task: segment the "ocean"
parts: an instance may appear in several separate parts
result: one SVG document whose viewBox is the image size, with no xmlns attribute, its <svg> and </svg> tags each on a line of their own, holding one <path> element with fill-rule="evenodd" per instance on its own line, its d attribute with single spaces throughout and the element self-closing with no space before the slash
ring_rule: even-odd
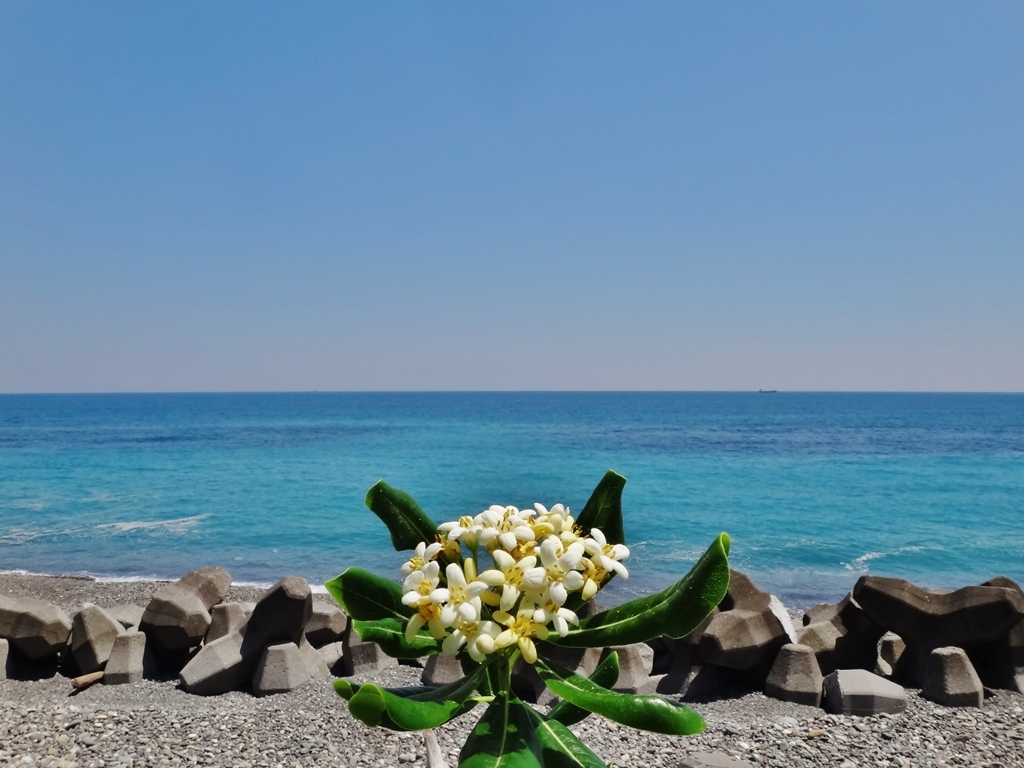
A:
<svg viewBox="0 0 1024 768">
<path fill-rule="evenodd" d="M 498 504 L 565 503 L 577 513 L 609 467 L 628 478 L 623 499 L 631 578 L 613 582 L 601 600 L 612 604 L 662 587 L 682 576 L 720 530 L 733 537 L 731 563 L 795 608 L 841 597 L 865 573 L 908 578 L 925 587 L 954 588 L 1003 574 L 1024 583 L 1024 395 L 819 393 L 365 393 L 0 395 L 0 570 L 84 574 L 117 579 L 175 577 L 198 565 L 221 564 L 239 581 L 269 583 L 293 573 L 319 584 L 353 564 L 396 577 L 403 558 L 391 549 L 386 529 L 362 503 L 366 490 L 379 479 L 410 492 L 439 523 Z"/>
</svg>

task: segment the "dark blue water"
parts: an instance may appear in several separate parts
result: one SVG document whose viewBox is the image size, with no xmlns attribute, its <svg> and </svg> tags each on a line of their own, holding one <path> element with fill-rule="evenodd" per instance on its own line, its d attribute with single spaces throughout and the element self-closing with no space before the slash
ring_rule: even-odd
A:
<svg viewBox="0 0 1024 768">
<path fill-rule="evenodd" d="M 796 606 L 839 597 L 865 572 L 908 577 L 924 585 L 953 587 L 1003 574 L 1024 581 L 1024 395 L 952 394 L 522 393 L 314 393 L 296 394 L 55 395 L 0 396 L 0 569 L 124 576 L 175 576 L 200 564 L 223 564 L 238 580 L 271 581 L 293 572 L 320 583 L 353 563 L 395 574 L 400 563 L 380 522 L 362 505 L 365 492 L 379 477 L 412 493 L 439 522 L 495 504 L 565 503 L 578 512 L 606 468 L 628 477 L 624 498 L 631 576 L 607 596 L 611 602 L 667 584 L 683 573 L 716 534 L 724 529 L 733 536 L 733 563 Z"/>
</svg>

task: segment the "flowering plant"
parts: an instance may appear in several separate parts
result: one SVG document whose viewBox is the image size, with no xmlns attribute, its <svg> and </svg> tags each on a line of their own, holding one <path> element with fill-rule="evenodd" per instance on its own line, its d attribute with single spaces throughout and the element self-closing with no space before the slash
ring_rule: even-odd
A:
<svg viewBox="0 0 1024 768">
<path fill-rule="evenodd" d="M 372 683 L 357 685 L 343 679 L 335 682 L 335 690 L 348 701 L 350 713 L 365 724 L 400 730 L 424 730 L 436 727 L 484 702 L 488 706 L 460 753 L 459 768 L 602 768 L 603 762 L 567 728 L 593 712 L 628 726 L 669 734 L 693 734 L 705 729 L 701 716 L 660 696 L 622 694 L 611 690 L 619 674 L 617 656 L 612 652 L 587 679 L 549 658 L 561 649 L 599 648 L 643 642 L 662 636 L 681 638 L 693 631 L 724 597 L 728 584 L 728 535 L 721 534 L 687 575 L 666 590 L 581 618 L 585 605 L 612 577 L 628 578 L 620 498 L 626 479 L 608 471 L 577 518 L 562 504 L 523 510 L 510 506 L 491 506 L 479 514 L 436 525 L 410 496 L 379 481 L 367 494 L 366 505 L 388 525 L 395 549 L 413 553 L 401 568 L 402 584 L 351 567 L 325 586 L 352 618 L 353 630 L 395 658 L 418 658 L 440 652 L 458 655 L 466 677 L 447 686 L 384 689 Z M 531 665 L 561 702 L 545 714 L 521 701 L 512 690 L 511 670 L 519 659 Z"/>
</svg>

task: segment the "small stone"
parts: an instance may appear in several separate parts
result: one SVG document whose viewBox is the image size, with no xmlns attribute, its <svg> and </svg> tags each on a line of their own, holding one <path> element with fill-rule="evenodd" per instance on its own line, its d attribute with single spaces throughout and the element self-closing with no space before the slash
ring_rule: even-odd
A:
<svg viewBox="0 0 1024 768">
<path fill-rule="evenodd" d="M 730 756 L 724 753 L 715 751 L 710 753 L 698 752 L 690 754 L 678 764 L 678 768 L 754 768 L 750 763 Z M 636 761 L 624 761 L 623 765 L 633 765 Z"/>
</svg>

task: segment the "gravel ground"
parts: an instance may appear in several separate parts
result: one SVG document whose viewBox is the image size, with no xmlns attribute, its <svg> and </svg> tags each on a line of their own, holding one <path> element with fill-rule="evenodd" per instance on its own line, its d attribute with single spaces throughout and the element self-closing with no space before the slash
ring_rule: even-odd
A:
<svg viewBox="0 0 1024 768">
<path fill-rule="evenodd" d="M 377 768 L 425 765 L 421 736 L 366 728 L 349 716 L 345 706 L 326 683 L 316 683 L 289 694 L 257 699 L 239 692 L 209 698 L 195 697 L 178 690 L 175 683 L 145 681 L 136 685 L 112 687 L 97 685 L 73 695 L 69 680 L 58 677 L 34 682 L 0 681 L 0 764 L 19 766 L 184 766 L 189 765 Z M 1024 768 L 1024 696 L 998 690 L 980 710 L 952 710 L 927 702 L 911 690 L 909 711 L 900 715 L 862 718 L 832 716 L 813 708 L 776 701 L 759 694 L 695 705 L 708 722 L 707 732 L 691 738 L 644 734 L 594 716 L 572 728 L 603 760 L 619 768 L 674 766 L 689 752 L 718 751 L 742 758 L 756 766 L 831 766 L 849 768 L 961 765 Z M 126 602 L 145 603 L 155 586 L 141 582 L 113 583 L 70 578 L 0 575 L 0 593 L 33 595 L 54 601 L 71 612 L 86 600 L 105 606 Z M 476 715 L 472 713 L 438 730 L 438 738 L 452 765 Z M 420 669 L 404 666 L 379 672 L 373 679 L 384 685 L 416 684 Z M 232 599 L 254 599 L 259 588 L 233 588 Z"/>
</svg>

